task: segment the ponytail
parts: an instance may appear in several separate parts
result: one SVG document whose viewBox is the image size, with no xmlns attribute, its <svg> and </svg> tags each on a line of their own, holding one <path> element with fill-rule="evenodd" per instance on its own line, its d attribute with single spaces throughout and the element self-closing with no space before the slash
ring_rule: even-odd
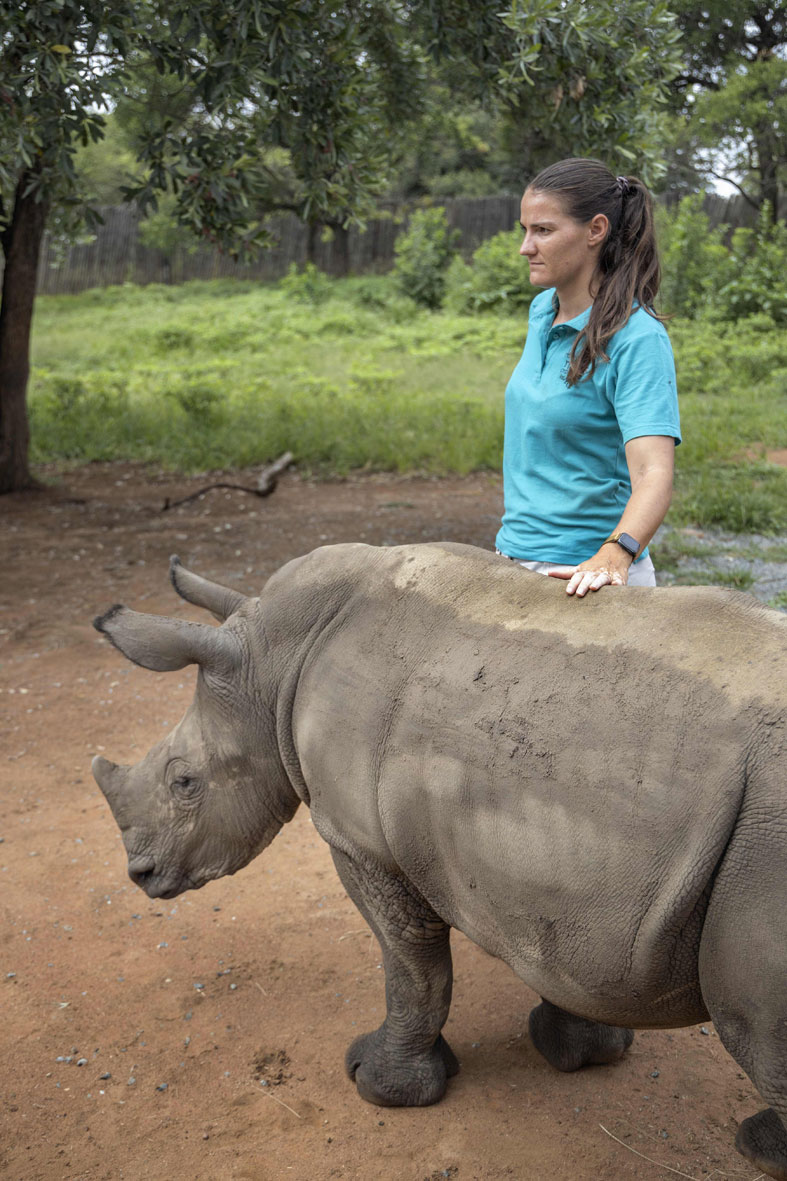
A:
<svg viewBox="0 0 787 1181">
<path fill-rule="evenodd" d="M 588 325 L 577 337 L 571 350 L 567 384 L 572 386 L 594 373 L 598 361 L 609 361 L 606 348 L 613 335 L 625 325 L 636 304 L 656 319 L 662 320 L 654 308 L 661 277 L 654 227 L 652 197 L 642 181 L 632 176 L 614 176 L 600 161 L 572 157 L 545 168 L 528 186 L 531 191 L 552 193 L 559 199 L 567 215 L 580 223 L 589 222 L 597 213 L 603 213 L 609 221 L 609 231 L 601 249 L 594 281 L 594 298 Z"/>
</svg>

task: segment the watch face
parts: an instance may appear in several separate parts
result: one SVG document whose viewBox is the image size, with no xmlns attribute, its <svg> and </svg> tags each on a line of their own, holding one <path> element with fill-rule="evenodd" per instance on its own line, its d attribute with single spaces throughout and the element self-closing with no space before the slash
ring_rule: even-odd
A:
<svg viewBox="0 0 787 1181">
<path fill-rule="evenodd" d="M 635 557 L 639 549 L 639 543 L 630 535 L 626 533 L 621 533 L 618 539 L 618 543 L 628 552 Z"/>
</svg>

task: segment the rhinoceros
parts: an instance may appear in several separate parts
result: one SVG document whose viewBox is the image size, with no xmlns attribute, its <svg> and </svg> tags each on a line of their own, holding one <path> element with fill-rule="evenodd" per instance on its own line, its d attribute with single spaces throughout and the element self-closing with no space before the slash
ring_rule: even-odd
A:
<svg viewBox="0 0 787 1181">
<path fill-rule="evenodd" d="M 787 618 L 740 593 L 712 588 L 611 588 L 580 602 L 566 596 L 563 586 L 490 553 L 450 542 L 380 548 L 354 544 L 323 547 L 282 567 L 252 599 L 170 562 L 175 591 L 224 622 L 218 627 L 112 608 L 94 623 L 128 659 L 156 671 L 199 665 L 196 696 L 181 722 L 133 768 L 98 757 L 92 767 L 122 832 L 131 879 L 151 897 L 168 898 L 240 869 L 261 852 L 303 802 L 330 850 L 344 887 L 382 945 L 388 1013 L 380 1028 L 352 1041 L 345 1064 L 362 1097 L 377 1105 L 426 1105 L 439 1100 L 459 1064 L 441 1033 L 452 996 L 451 927 L 504 961 L 544 999 L 530 1016 L 531 1040 L 553 1066 L 565 1071 L 618 1059 L 632 1042 L 632 1028 L 666 1028 L 713 1020 L 723 1043 L 771 1106 L 741 1123 L 735 1144 L 762 1172 L 787 1181 L 787 788 L 785 769 Z"/>
</svg>

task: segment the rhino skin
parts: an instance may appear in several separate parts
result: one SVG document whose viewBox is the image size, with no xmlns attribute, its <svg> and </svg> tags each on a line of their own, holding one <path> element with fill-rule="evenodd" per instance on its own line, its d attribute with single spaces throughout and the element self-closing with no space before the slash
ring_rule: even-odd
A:
<svg viewBox="0 0 787 1181">
<path fill-rule="evenodd" d="M 458 1063 L 441 1034 L 451 1000 L 450 928 L 455 927 L 510 967 L 544 999 L 529 1018 L 533 1044 L 560 1071 L 618 1059 L 632 1042 L 631 1028 L 665 1028 L 713 1020 L 723 1043 L 771 1106 L 740 1124 L 737 1148 L 767 1175 L 787 1181 L 787 795 L 785 750 L 787 618 L 740 593 L 714 588 L 609 588 L 580 602 L 566 597 L 563 586 L 470 546 L 438 543 L 390 548 L 327 546 L 284 566 L 254 599 L 207 581 L 171 559 L 172 582 L 181 596 L 225 621 L 217 628 L 113 608 L 95 624 L 130 660 L 157 671 L 200 665 L 195 698 L 180 724 L 135 767 L 119 767 L 98 756 L 93 771 L 122 831 L 131 878 L 152 897 L 171 897 L 247 865 L 304 803 L 330 849 L 342 883 L 382 945 L 388 1014 L 380 1028 L 352 1042 L 346 1067 L 365 1100 L 383 1105 L 425 1105 L 439 1100 Z"/>
</svg>

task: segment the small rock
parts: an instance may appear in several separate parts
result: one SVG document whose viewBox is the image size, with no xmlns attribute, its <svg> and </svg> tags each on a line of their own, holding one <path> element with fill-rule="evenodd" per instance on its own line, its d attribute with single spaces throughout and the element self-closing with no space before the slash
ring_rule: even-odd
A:
<svg viewBox="0 0 787 1181">
<path fill-rule="evenodd" d="M 86 1065 L 88 1060 L 85 1057 L 78 1059 L 76 1065 L 79 1067 Z"/>
<path fill-rule="evenodd" d="M 135 1085 L 136 1081 L 136 1078 L 132 1076 L 128 1080 L 127 1086 L 131 1086 Z"/>
<path fill-rule="evenodd" d="M 650 1077 L 653 1078 L 657 1078 L 661 1075 L 658 1069 L 656 1069 L 651 1072 Z"/>
<path fill-rule="evenodd" d="M 9 972 L 5 975 L 7 979 L 12 979 L 16 977 L 16 972 Z"/>
<path fill-rule="evenodd" d="M 232 983 L 231 985 L 230 983 L 230 990 L 235 990 L 237 989 L 237 985 L 236 983 Z"/>
<path fill-rule="evenodd" d="M 168 1083 L 161 1083 L 156 1086 L 156 1090 L 162 1092 L 168 1090 Z"/>
<path fill-rule="evenodd" d="M 109 1072 L 104 1072 L 99 1076 L 101 1080 L 105 1081 L 111 1079 L 111 1073 Z"/>
<path fill-rule="evenodd" d="M 702 1035 L 709 1036 L 709 1031 L 706 1027 L 702 1026 L 700 1028 L 700 1032 Z"/>
<path fill-rule="evenodd" d="M 205 1131 L 202 1135 L 202 1139 L 204 1140 L 208 1140 L 209 1138 L 209 1133 Z"/>
<path fill-rule="evenodd" d="M 196 981 L 193 985 L 194 989 L 199 991 L 204 989 L 204 984 L 197 982 Z"/>
</svg>

